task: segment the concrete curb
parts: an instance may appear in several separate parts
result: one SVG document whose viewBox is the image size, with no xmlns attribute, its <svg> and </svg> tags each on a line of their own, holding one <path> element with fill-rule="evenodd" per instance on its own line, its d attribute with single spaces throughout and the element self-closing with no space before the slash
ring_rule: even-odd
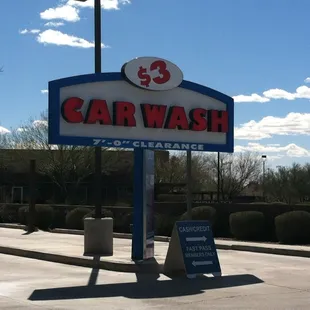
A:
<svg viewBox="0 0 310 310">
<path fill-rule="evenodd" d="M 27 226 L 25 225 L 18 224 L 4 223 L 0 223 L 0 228 L 4 228 L 19 229 L 26 230 L 27 228 Z"/>
<path fill-rule="evenodd" d="M 309 258 L 310 258 L 310 249 L 308 250 L 289 249 L 279 248 L 260 246 L 236 245 L 232 244 L 230 247 L 230 250 L 243 251 L 258 253 L 269 254 L 300 257 Z M 221 248 L 218 245 L 217 246 L 217 248 Z"/>
<path fill-rule="evenodd" d="M 71 234 L 78 235 L 84 235 L 84 231 L 78 230 L 60 229 L 56 228 L 51 231 L 53 233 Z M 132 234 L 128 233 L 115 233 L 114 231 L 113 236 L 114 238 L 125 239 L 130 239 L 132 238 Z M 168 242 L 170 241 L 170 237 L 164 236 L 155 236 L 155 241 L 164 242 Z M 1 228 L 1 223 L 0 226 Z"/>
<path fill-rule="evenodd" d="M 215 239 L 216 249 L 226 250 L 243 251 L 256 253 L 271 254 L 277 255 L 292 256 L 310 258 L 310 246 L 308 250 L 303 250 L 283 248 L 278 248 L 272 247 L 249 245 L 233 244 L 224 244 L 219 242 Z M 80 230 L 60 229 L 53 229 L 51 233 L 71 234 L 78 235 L 84 235 L 84 232 Z M 28 227 L 24 225 L 0 223 L 0 228 L 4 228 L 25 229 Z M 113 233 L 113 237 L 116 238 L 127 239 L 131 239 L 132 235 L 128 233 Z M 162 236 L 155 236 L 155 241 L 164 242 L 169 242 L 171 237 Z"/>
<path fill-rule="evenodd" d="M 8 247 L 0 246 L 0 253 L 3 254 L 16 256 L 28 258 L 63 264 L 90 268 L 101 269 L 119 272 L 134 273 L 163 273 L 163 264 L 158 264 L 154 262 L 130 263 L 119 262 L 115 262 L 103 260 L 99 260 L 99 258 L 94 257 L 93 259 L 85 257 L 79 257 L 47 253 L 35 251 L 16 248 L 12 247 Z"/>
</svg>

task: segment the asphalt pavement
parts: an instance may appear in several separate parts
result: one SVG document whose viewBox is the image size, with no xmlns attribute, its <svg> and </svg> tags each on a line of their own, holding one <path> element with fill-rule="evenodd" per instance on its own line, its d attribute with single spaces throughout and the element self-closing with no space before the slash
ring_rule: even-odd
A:
<svg viewBox="0 0 310 310">
<path fill-rule="evenodd" d="M 149 275 L 115 272 L 60 264 L 25 258 L 0 254 L 1 279 L 0 284 L 0 309 L 20 309 L 24 310 L 47 309 L 63 309 L 70 310 L 89 309 L 93 310 L 100 309 L 117 310 L 126 309 L 145 310 L 149 309 L 156 310 L 176 309 L 180 310 L 215 309 L 309 309 L 310 301 L 310 280 L 309 258 L 305 258 L 224 250 L 219 250 L 219 258 L 222 266 L 223 274 L 222 278 L 205 277 L 197 279 L 171 279 L 163 275 L 155 274 Z"/>
</svg>

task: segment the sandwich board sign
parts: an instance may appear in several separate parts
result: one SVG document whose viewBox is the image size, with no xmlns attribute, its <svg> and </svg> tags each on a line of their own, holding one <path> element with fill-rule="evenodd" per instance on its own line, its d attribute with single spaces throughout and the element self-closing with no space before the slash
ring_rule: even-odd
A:
<svg viewBox="0 0 310 310">
<path fill-rule="evenodd" d="M 98 73 L 67 77 L 55 80 L 49 82 L 49 103 L 48 132 L 49 144 L 105 147 L 113 150 L 120 148 L 134 150 L 134 173 L 135 177 L 134 194 L 133 248 L 132 255 L 133 260 L 142 260 L 154 257 L 154 154 L 155 150 L 223 152 L 232 153 L 234 148 L 234 99 L 214 89 L 184 79 L 182 70 L 178 66 L 167 60 L 155 57 L 138 57 L 124 64 L 119 72 Z"/>
<path fill-rule="evenodd" d="M 175 224 L 172 234 L 164 266 L 164 273 L 169 274 L 180 273 L 185 274 L 190 278 L 203 274 L 212 274 L 215 276 L 221 276 L 221 269 L 210 223 L 207 221 L 177 221 Z"/>
</svg>

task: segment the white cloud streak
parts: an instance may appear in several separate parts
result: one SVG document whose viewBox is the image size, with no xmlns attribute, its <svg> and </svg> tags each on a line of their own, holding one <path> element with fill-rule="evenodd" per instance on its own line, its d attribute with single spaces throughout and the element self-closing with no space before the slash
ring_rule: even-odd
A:
<svg viewBox="0 0 310 310">
<path fill-rule="evenodd" d="M 35 127 L 46 127 L 48 126 L 48 122 L 44 120 L 35 120 L 32 125 Z"/>
<path fill-rule="evenodd" d="M 235 146 L 234 151 L 237 152 L 244 152 L 249 151 L 267 154 L 267 159 L 271 159 L 280 158 L 284 156 L 292 157 L 296 158 L 297 156 L 298 158 L 305 157 L 310 157 L 310 150 L 308 150 L 293 143 L 289 144 L 285 146 L 273 145 L 264 145 L 257 143 L 249 143 L 245 146 L 241 146 L 239 145 Z M 272 154 L 273 155 L 268 155 L 268 154 Z"/>
<path fill-rule="evenodd" d="M 43 26 L 48 27 L 59 27 L 64 25 L 64 23 L 62 22 L 48 22 Z"/>
<path fill-rule="evenodd" d="M 43 89 L 42 91 L 41 89 L 41 94 L 47 94 L 48 92 L 48 90 L 47 89 Z"/>
<path fill-rule="evenodd" d="M 284 117 L 280 117 L 268 116 L 263 118 L 259 121 L 252 120 L 246 123 L 242 124 L 238 127 L 236 127 L 234 133 L 235 139 L 246 140 L 259 140 L 267 138 L 270 138 L 274 135 L 310 135 L 310 113 L 289 113 Z"/>
<path fill-rule="evenodd" d="M 247 95 L 241 95 L 235 96 L 233 97 L 234 101 L 239 103 L 250 102 L 258 102 L 262 103 L 270 101 L 270 99 L 266 98 L 254 93 L 255 94 Z"/>
<path fill-rule="evenodd" d="M 299 86 L 294 93 L 291 93 L 281 89 L 271 89 L 267 91 L 263 92 L 263 95 L 268 98 L 271 99 L 282 99 L 286 100 L 305 99 L 310 99 L 310 88 L 306 86 Z"/>
<path fill-rule="evenodd" d="M 67 46 L 83 48 L 93 48 L 94 46 L 94 42 L 87 41 L 86 39 L 81 38 L 71 35 L 66 34 L 56 30 L 48 29 L 38 35 L 37 40 L 40 43 L 47 45 Z M 102 48 L 106 48 L 109 47 L 102 44 Z"/>
<path fill-rule="evenodd" d="M 310 88 L 304 85 L 299 87 L 294 91 L 296 92 L 291 92 L 281 89 L 277 88 L 271 89 L 264 91 L 262 95 L 261 95 L 254 93 L 250 95 L 238 95 L 233 97 L 235 102 L 240 103 L 245 103 L 256 102 L 263 103 L 268 102 L 271 100 L 276 100 L 280 99 L 285 100 L 308 99 L 310 99 Z M 305 79 L 305 83 L 310 83 L 310 77 Z"/>
<path fill-rule="evenodd" d="M 130 3 L 132 2 L 129 0 L 102 0 L 101 3 L 102 8 L 106 10 L 119 10 L 121 5 L 131 4 Z M 84 8 L 90 8 L 94 7 L 94 1 L 78 2 L 80 1 L 72 0 L 68 0 L 66 4 L 66 5 L 79 7 Z"/>
<path fill-rule="evenodd" d="M 73 6 L 69 5 L 62 5 L 55 8 L 50 8 L 40 13 L 40 15 L 41 19 L 46 20 L 64 20 L 68 22 L 76 22 L 80 20 L 79 13 L 79 9 Z"/>
<path fill-rule="evenodd" d="M 10 129 L 9 131 L 7 128 L 0 126 L 0 134 L 3 134 L 10 133 Z"/>
<path fill-rule="evenodd" d="M 20 30 L 19 33 L 22 34 L 35 34 L 40 33 L 40 30 L 38 29 L 22 29 L 24 30 Z"/>
<path fill-rule="evenodd" d="M 80 19 L 80 8 L 90 8 L 94 7 L 94 1 L 81 2 L 74 0 L 63 0 L 61 5 L 53 8 L 50 8 L 40 13 L 41 19 L 46 20 L 63 20 L 69 22 L 78 22 Z M 102 8 L 106 10 L 119 10 L 121 5 L 130 4 L 130 0 L 102 0 Z M 53 27 L 60 26 L 60 24 L 56 22 L 56 26 L 54 24 Z M 47 25 L 50 27 L 53 25 Z"/>
</svg>

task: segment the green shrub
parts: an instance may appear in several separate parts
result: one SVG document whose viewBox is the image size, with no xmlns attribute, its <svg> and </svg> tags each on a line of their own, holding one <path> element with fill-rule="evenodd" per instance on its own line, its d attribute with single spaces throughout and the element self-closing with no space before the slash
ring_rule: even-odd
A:
<svg viewBox="0 0 310 310">
<path fill-rule="evenodd" d="M 198 206 L 200 207 L 196 207 L 191 210 L 192 216 L 191 220 L 206 220 L 210 222 L 210 223 L 212 227 L 215 223 L 216 219 L 216 209 L 210 206 Z M 190 220 L 189 215 L 186 211 L 180 218 L 180 221 Z"/>
<path fill-rule="evenodd" d="M 280 215 L 275 218 L 275 222 L 276 234 L 278 241 L 282 243 L 292 244 L 296 244 L 309 243 L 310 241 L 310 213 L 305 211 L 292 211 Z"/>
<path fill-rule="evenodd" d="M 77 208 L 76 208 L 67 213 L 66 218 L 66 228 L 71 229 L 83 230 L 84 228 L 84 221 L 83 221 L 85 216 L 90 213 L 90 212 L 89 208 L 79 207 Z"/>
<path fill-rule="evenodd" d="M 54 208 L 54 219 L 52 224 L 52 228 L 65 228 L 66 226 L 66 218 L 67 208 L 55 207 Z"/>
<path fill-rule="evenodd" d="M 163 214 L 156 214 L 154 219 L 155 229 L 155 233 L 156 235 L 165 236 L 171 236 L 174 225 L 177 220 L 177 218 L 169 215 Z"/>
<path fill-rule="evenodd" d="M 35 223 L 38 228 L 43 230 L 47 230 L 50 228 L 51 228 L 54 218 L 54 210 L 51 206 L 47 205 L 36 205 L 35 210 Z"/>
<path fill-rule="evenodd" d="M 0 221 L 4 223 L 18 223 L 18 209 L 19 205 L 15 204 L 5 204 L 0 206 Z"/>
<path fill-rule="evenodd" d="M 51 206 L 47 205 L 36 205 L 35 208 L 35 224 L 38 228 L 43 230 L 47 230 L 51 228 L 54 220 L 54 210 Z M 18 221 L 20 224 L 27 225 L 28 223 L 29 210 L 29 206 L 23 206 L 18 209 Z"/>
<path fill-rule="evenodd" d="M 266 233 L 265 224 L 265 218 L 263 212 L 253 211 L 246 211 L 240 212 L 232 213 L 229 218 L 230 230 L 233 236 L 238 239 L 243 240 L 260 240 L 264 238 Z"/>
<path fill-rule="evenodd" d="M 133 224 L 133 212 L 127 212 L 129 213 L 124 213 L 119 220 L 118 227 L 118 232 L 125 233 L 131 233 L 131 230 L 130 225 Z"/>
<path fill-rule="evenodd" d="M 18 209 L 18 222 L 23 225 L 27 225 L 28 221 L 27 216 L 28 218 L 28 213 L 29 207 L 27 206 L 23 206 Z"/>
<path fill-rule="evenodd" d="M 287 203 L 278 201 L 273 202 L 269 203 L 272 205 L 280 205 L 278 206 L 283 205 L 287 205 Z"/>
</svg>

